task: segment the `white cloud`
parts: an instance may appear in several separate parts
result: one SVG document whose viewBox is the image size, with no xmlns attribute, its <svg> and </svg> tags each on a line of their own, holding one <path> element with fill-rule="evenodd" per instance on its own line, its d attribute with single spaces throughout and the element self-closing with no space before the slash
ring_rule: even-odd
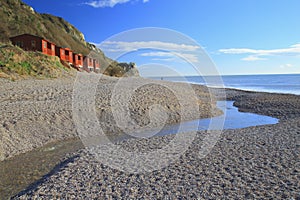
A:
<svg viewBox="0 0 300 200">
<path fill-rule="evenodd" d="M 187 51 L 195 51 L 199 49 L 201 47 L 190 45 L 184 44 L 170 43 L 158 41 L 141 41 L 133 42 L 113 41 L 106 41 L 106 42 L 99 44 L 101 45 L 95 45 L 107 51 L 114 52 L 127 52 L 136 51 L 140 49 L 155 49 L 171 51 L 178 51 L 182 52 Z"/>
<path fill-rule="evenodd" d="M 83 4 L 91 6 L 95 8 L 98 8 L 111 7 L 111 8 L 118 4 L 122 4 L 130 2 L 135 2 L 140 0 L 98 0 L 96 1 L 92 1 L 83 3 Z M 143 3 L 146 3 L 150 0 L 143 0 Z"/>
<path fill-rule="evenodd" d="M 241 60 L 248 61 L 254 61 L 263 60 L 267 60 L 264 58 L 259 57 L 252 55 L 249 56 L 241 59 Z"/>
<path fill-rule="evenodd" d="M 184 59 L 190 62 L 195 63 L 199 62 L 198 56 L 201 52 L 200 53 L 201 48 L 196 45 L 183 44 L 177 43 L 172 43 L 157 41 L 137 41 L 133 42 L 115 41 L 107 41 L 100 44 L 95 44 L 98 48 L 102 49 L 105 53 L 117 53 L 122 54 L 135 51 L 142 50 L 154 50 L 146 53 L 141 53 L 140 56 L 147 57 L 153 57 L 152 60 L 171 61 L 179 61 L 178 57 L 179 58 Z"/>
<path fill-rule="evenodd" d="M 236 48 L 224 49 L 220 49 L 219 51 L 226 54 L 251 54 L 266 55 L 283 54 L 300 54 L 300 44 L 295 44 L 297 45 L 293 45 L 287 48 L 277 49 L 265 50 L 261 50 L 242 48 Z"/>
<path fill-rule="evenodd" d="M 249 61 L 260 60 L 265 59 L 260 57 L 265 56 L 276 56 L 283 55 L 300 56 L 300 44 L 296 44 L 287 48 L 273 49 L 266 50 L 262 49 L 262 50 L 257 49 L 241 48 L 234 48 L 224 49 L 220 49 L 219 52 L 226 54 L 249 54 L 251 55 L 247 57 L 242 59 L 242 60 Z"/>
<path fill-rule="evenodd" d="M 157 57 L 155 56 L 160 57 L 172 57 L 175 55 L 170 52 L 147 52 L 149 53 L 144 53 L 140 54 L 140 56 L 149 57 Z"/>
<path fill-rule="evenodd" d="M 172 52 L 151 52 L 147 53 L 143 53 L 139 55 L 141 56 L 148 57 L 166 57 L 164 58 L 154 58 L 151 60 L 158 60 L 169 61 L 173 61 L 177 59 L 175 58 L 180 58 L 185 59 L 190 62 L 195 63 L 199 61 L 198 58 L 198 56 L 196 54 L 190 53 Z"/>
<path fill-rule="evenodd" d="M 295 67 L 291 64 L 283 64 L 285 65 L 281 65 L 280 68 L 284 69 L 288 68 L 292 68 Z"/>
<path fill-rule="evenodd" d="M 151 60 L 156 61 L 160 61 L 171 62 L 175 62 L 176 60 L 176 58 L 174 57 L 172 58 L 154 58 Z"/>
</svg>

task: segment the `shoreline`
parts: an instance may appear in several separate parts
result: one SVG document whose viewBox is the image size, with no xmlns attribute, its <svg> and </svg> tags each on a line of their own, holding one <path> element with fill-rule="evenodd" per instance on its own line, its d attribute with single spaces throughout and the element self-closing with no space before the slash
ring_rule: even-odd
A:
<svg viewBox="0 0 300 200">
<path fill-rule="evenodd" d="M 191 84 L 194 84 L 206 86 L 210 88 L 217 88 L 228 89 L 257 92 L 271 93 L 280 94 L 291 94 L 300 95 L 300 87 L 294 88 L 300 84 L 299 80 L 295 79 L 296 76 L 297 78 L 300 74 L 250 74 L 248 75 L 222 75 L 216 76 L 212 75 L 204 76 L 187 76 L 183 77 L 175 76 L 165 77 L 165 80 L 176 82 L 187 82 Z M 288 84 L 279 80 L 279 84 L 280 83 L 284 85 L 276 85 L 279 86 L 284 86 L 285 90 L 279 87 L 272 88 L 264 87 L 255 87 L 256 83 L 265 84 L 258 82 L 252 82 L 251 77 L 261 78 L 268 77 L 268 76 L 276 78 L 286 78 L 286 76 L 292 76 L 291 82 L 287 78 Z M 241 81 L 245 79 L 246 85 L 240 84 L 235 81 L 234 77 L 242 77 Z M 210 78 L 222 77 L 223 81 L 219 81 L 224 84 L 219 83 L 218 79 L 217 79 L 210 84 L 210 83 Z M 285 89 L 289 89 L 290 83 L 293 88 L 288 93 Z M 160 79 L 158 77 L 149 77 L 156 80 Z M 272 81 L 271 79 L 267 78 L 267 81 Z M 249 80 L 244 77 L 250 77 Z M 252 86 L 247 87 L 247 84 Z M 229 76 L 232 79 L 228 79 Z M 197 81 L 196 78 L 200 78 Z M 249 81 L 251 82 L 246 82 Z M 267 86 L 269 85 L 264 85 Z"/>
<path fill-rule="evenodd" d="M 230 90 L 244 92 L 262 93 L 271 94 L 276 94 L 289 95 L 293 95 L 300 96 L 300 94 L 288 93 L 280 92 L 272 91 L 274 92 L 268 91 L 264 91 L 247 89 L 243 89 L 231 87 L 223 87 L 225 88 L 219 87 L 209 87 L 207 88 L 214 89 L 219 89 Z M 203 86 L 205 86 L 204 84 Z"/>
<path fill-rule="evenodd" d="M 237 135 L 237 133 L 244 133 L 249 131 L 264 130 L 266 129 L 266 133 L 270 134 L 270 130 L 272 130 L 276 127 L 281 130 L 285 130 L 287 125 L 285 124 L 291 124 L 290 121 L 294 121 L 295 125 L 294 131 L 297 131 L 298 127 L 297 124 L 300 119 L 300 110 L 298 110 L 294 113 L 290 113 L 292 108 L 286 108 L 284 104 L 294 103 L 292 104 L 300 105 L 299 100 L 300 99 L 297 95 L 293 96 L 286 94 L 274 94 L 233 90 L 231 89 L 224 90 L 227 92 L 226 99 L 235 101 L 235 103 L 240 110 L 264 115 L 269 114 L 276 116 L 280 116 L 278 125 L 268 125 L 256 127 L 252 127 L 243 129 L 225 130 L 226 134 L 229 133 L 236 139 L 240 140 Z M 44 180 L 40 182 L 32 188 L 24 193 L 19 193 L 19 197 L 23 200 L 41 193 L 42 188 L 50 184 L 51 181 L 55 181 L 57 179 L 56 184 L 63 184 L 59 180 L 61 179 L 60 175 L 64 170 L 69 171 L 74 169 L 72 162 L 79 164 L 81 167 L 79 160 L 75 160 L 67 165 L 65 169 L 58 169 L 55 173 L 51 174 Z M 272 105 L 272 100 L 277 99 L 274 97 L 281 97 L 280 101 L 282 105 L 281 109 L 273 110 Z M 69 155 L 62 160 L 66 159 L 72 155 L 78 155 L 80 159 L 87 159 L 84 151 L 81 150 L 80 152 L 74 152 Z M 159 139 L 153 139 L 146 140 L 149 142 L 160 143 Z M 134 140 L 130 141 L 124 141 L 125 145 L 132 145 L 134 142 Z M 90 158 L 86 161 L 93 164 L 95 161 Z M 172 137 L 171 136 L 162 136 L 167 139 Z M 256 105 L 258 102 L 258 105 L 262 104 L 265 108 Z M 294 97 L 298 101 L 292 101 Z M 206 132 L 200 131 L 200 135 Z M 224 137 L 220 140 L 224 143 Z M 73 174 L 70 178 L 74 179 Z M 251 135 L 246 134 L 248 138 Z M 288 142 L 292 142 L 288 138 Z M 114 172 L 112 172 L 112 176 L 114 176 Z M 123 173 L 123 177 L 127 177 Z M 53 195 L 53 198 L 58 196 Z M 232 148 L 229 145 L 228 148 Z M 40 186 L 45 185 L 42 187 Z"/>
</svg>

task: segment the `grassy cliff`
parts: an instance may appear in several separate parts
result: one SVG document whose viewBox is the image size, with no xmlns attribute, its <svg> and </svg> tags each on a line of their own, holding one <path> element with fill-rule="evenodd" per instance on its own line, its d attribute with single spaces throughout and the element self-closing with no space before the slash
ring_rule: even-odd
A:
<svg viewBox="0 0 300 200">
<path fill-rule="evenodd" d="M 0 43 L 0 78 L 7 78 L 13 80 L 30 77 L 43 78 L 55 78 L 65 76 L 73 75 L 76 71 L 63 65 L 58 57 L 45 55 L 39 52 L 29 52 L 25 51 L 18 47 L 14 46 L 10 44 L 6 44 Z"/>
<path fill-rule="evenodd" d="M 58 17 L 48 14 L 41 14 L 36 12 L 29 6 L 24 3 L 20 0 L 0 0 L 0 42 L 6 44 L 10 43 L 10 37 L 26 33 L 39 36 L 54 42 L 57 46 L 67 47 L 73 50 L 74 52 L 86 55 L 92 55 L 99 60 L 101 65 L 107 69 L 101 73 L 113 76 L 121 76 L 127 72 L 126 69 L 130 69 L 132 75 L 138 75 L 137 69 L 132 69 L 129 67 L 125 68 L 117 62 L 113 61 L 104 55 L 102 51 L 91 44 L 85 41 L 84 35 L 75 27 L 60 17 Z M 37 54 L 29 53 L 27 54 L 34 57 Z M 1 59 L 6 56 L 5 55 L 1 55 Z M 3 71 L 3 67 L 0 67 L 0 71 Z M 1 60 L 1 63 L 5 61 Z"/>
</svg>

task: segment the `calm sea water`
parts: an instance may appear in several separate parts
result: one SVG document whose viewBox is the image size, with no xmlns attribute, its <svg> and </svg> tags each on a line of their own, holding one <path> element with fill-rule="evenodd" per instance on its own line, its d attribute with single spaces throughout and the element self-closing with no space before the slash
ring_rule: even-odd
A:
<svg viewBox="0 0 300 200">
<path fill-rule="evenodd" d="M 283 75 L 243 75 L 223 76 L 219 77 L 209 76 L 204 77 L 198 76 L 176 77 L 162 77 L 164 78 L 158 77 L 153 79 L 161 79 L 171 81 L 187 82 L 210 86 L 211 87 L 221 87 L 238 89 L 250 91 L 255 91 L 277 93 L 284 93 L 300 95 L 300 74 L 287 74 Z"/>
</svg>

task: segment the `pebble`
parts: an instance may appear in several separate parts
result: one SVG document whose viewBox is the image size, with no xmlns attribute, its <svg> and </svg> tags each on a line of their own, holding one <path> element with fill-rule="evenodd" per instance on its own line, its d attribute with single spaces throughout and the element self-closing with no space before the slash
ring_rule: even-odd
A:
<svg viewBox="0 0 300 200">
<path fill-rule="evenodd" d="M 250 111 L 279 118 L 279 124 L 224 131 L 221 137 L 208 155 L 201 159 L 198 154 L 207 132 L 198 132 L 192 144 L 179 156 L 170 162 L 156 157 L 145 157 L 146 166 L 138 162 L 137 157 L 132 155 L 131 160 L 136 165 L 131 168 L 137 170 L 155 169 L 138 173 L 129 173 L 124 165 L 128 160 L 121 158 L 118 162 L 122 171 L 104 163 L 94 157 L 94 152 L 101 152 L 101 147 L 89 147 L 69 155 L 65 159 L 77 156 L 64 166 L 58 166 L 57 171 L 44 179 L 32 185 L 33 187 L 16 195 L 13 199 L 248 199 L 300 199 L 299 165 L 300 97 L 293 95 L 284 95 L 243 92 L 232 90 L 227 92 L 227 98 L 235 100 L 235 104 L 243 111 Z M 6 111 L 1 114 L 0 124 L 2 136 L 0 158 L 13 156 L 29 150 L 34 147 L 41 146 L 50 141 L 77 136 L 72 121 L 72 80 L 49 80 L 37 81 L 29 80 L 12 83 L 0 80 L 0 109 Z M 118 131 L 114 123 L 113 116 L 109 111 L 110 105 L 111 91 L 115 86 L 117 79 L 113 78 L 101 79 L 98 89 L 97 107 L 102 111 L 98 118 L 104 130 L 114 133 Z M 168 146 L 175 136 L 167 136 L 123 141 L 116 144 L 128 151 L 148 154 L 160 148 Z M 149 85 L 139 89 L 132 101 L 132 105 L 138 105 L 142 108 L 132 113 L 132 117 L 139 125 L 144 125 L 149 122 L 145 112 L 150 104 L 145 99 L 144 93 L 151 94 L 151 103 L 161 100 L 162 89 L 154 89 L 154 86 Z M 168 104 L 164 104 L 164 109 L 170 109 L 170 113 L 174 113 L 181 107 L 171 100 Z M 16 124 L 9 124 L 13 119 L 12 114 L 17 112 L 19 118 Z M 199 94 L 203 94 L 202 102 L 206 100 L 202 87 L 198 87 Z M 187 117 L 193 118 L 194 110 L 188 110 Z M 178 121 L 177 115 L 172 115 L 170 123 Z M 168 163 L 165 167 L 157 169 L 154 167 L 162 163 Z M 113 159 L 112 154 L 101 155 Z M 45 125 L 48 120 L 52 126 Z M 166 91 L 162 94 L 172 95 Z M 174 154 L 169 152 L 170 159 Z M 4 100 L 11 96 L 10 101 Z M 134 79 L 138 82 L 143 79 Z M 176 144 L 181 147 L 185 144 Z M 176 87 L 180 86 L 179 82 Z"/>
</svg>

